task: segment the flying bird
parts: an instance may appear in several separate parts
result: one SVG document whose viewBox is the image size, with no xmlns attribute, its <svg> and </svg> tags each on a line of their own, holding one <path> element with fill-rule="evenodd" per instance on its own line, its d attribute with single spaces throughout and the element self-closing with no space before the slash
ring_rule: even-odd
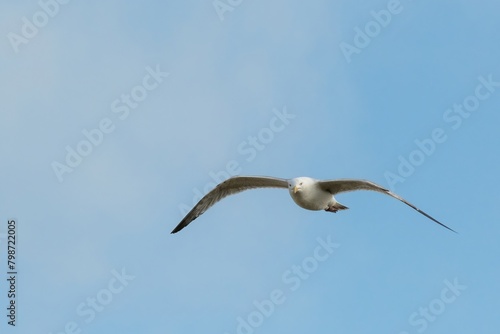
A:
<svg viewBox="0 0 500 334">
<path fill-rule="evenodd" d="M 437 220 L 396 194 L 370 181 L 354 179 L 322 180 L 318 180 L 308 177 L 301 177 L 290 179 L 286 179 L 262 176 L 234 176 L 219 184 L 202 198 L 174 229 L 171 233 L 177 233 L 206 211 L 217 202 L 226 197 L 249 189 L 260 188 L 288 188 L 290 195 L 296 204 L 304 209 L 313 210 L 323 210 L 335 213 L 340 210 L 345 210 L 349 208 L 336 201 L 334 195 L 339 193 L 360 190 L 370 190 L 386 194 L 401 201 L 412 208 L 433 221 L 451 231 L 457 232 Z"/>
</svg>

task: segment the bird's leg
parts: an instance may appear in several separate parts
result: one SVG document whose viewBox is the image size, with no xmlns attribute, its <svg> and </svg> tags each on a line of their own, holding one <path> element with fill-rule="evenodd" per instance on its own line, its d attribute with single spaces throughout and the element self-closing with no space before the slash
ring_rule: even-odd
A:
<svg viewBox="0 0 500 334">
<path fill-rule="evenodd" d="M 324 210 L 326 211 L 335 213 L 340 210 L 345 210 L 349 208 L 337 202 L 333 202 L 335 203 L 330 203 L 326 209 Z"/>
<path fill-rule="evenodd" d="M 338 209 L 332 206 L 330 206 L 326 209 L 325 210 L 325 211 L 330 212 L 337 213 Z"/>
</svg>

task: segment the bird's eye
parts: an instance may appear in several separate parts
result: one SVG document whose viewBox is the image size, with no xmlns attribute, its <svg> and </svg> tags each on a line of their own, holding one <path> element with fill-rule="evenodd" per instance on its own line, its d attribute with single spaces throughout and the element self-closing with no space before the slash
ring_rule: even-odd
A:
<svg viewBox="0 0 500 334">
<path fill-rule="evenodd" d="M 300 182 L 300 185 L 303 185 L 303 182 Z"/>
</svg>

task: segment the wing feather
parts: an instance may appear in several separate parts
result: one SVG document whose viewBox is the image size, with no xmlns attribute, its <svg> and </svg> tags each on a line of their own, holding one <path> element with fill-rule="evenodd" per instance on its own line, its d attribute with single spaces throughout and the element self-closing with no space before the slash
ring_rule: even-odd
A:
<svg viewBox="0 0 500 334">
<path fill-rule="evenodd" d="M 377 184 L 370 181 L 365 180 L 349 179 L 341 179 L 339 180 L 331 180 L 319 181 L 319 184 L 322 189 L 329 192 L 333 195 L 340 193 L 345 192 L 360 190 L 368 190 L 380 192 L 390 196 L 404 203 L 415 210 L 433 221 L 438 224 L 453 232 L 457 233 L 457 232 L 440 222 L 428 214 L 418 208 L 398 195 L 383 187 Z"/>
<path fill-rule="evenodd" d="M 216 203 L 226 197 L 249 189 L 260 188 L 288 188 L 288 181 L 285 179 L 271 177 L 257 176 L 236 176 L 228 179 L 218 185 L 201 199 L 174 229 L 171 233 L 177 233 L 202 214 Z"/>
</svg>

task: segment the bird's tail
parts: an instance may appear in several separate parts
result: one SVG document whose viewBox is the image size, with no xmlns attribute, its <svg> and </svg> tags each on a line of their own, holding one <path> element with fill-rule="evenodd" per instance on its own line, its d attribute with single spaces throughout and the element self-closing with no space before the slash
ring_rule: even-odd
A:
<svg viewBox="0 0 500 334">
<path fill-rule="evenodd" d="M 338 202 L 335 203 L 330 205 L 325 211 L 332 212 L 336 212 L 340 210 L 346 210 L 349 208 L 345 206 Z"/>
</svg>

